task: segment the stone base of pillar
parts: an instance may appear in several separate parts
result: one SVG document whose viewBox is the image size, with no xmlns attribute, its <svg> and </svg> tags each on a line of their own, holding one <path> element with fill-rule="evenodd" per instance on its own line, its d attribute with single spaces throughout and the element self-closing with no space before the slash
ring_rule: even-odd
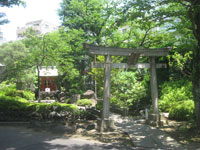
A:
<svg viewBox="0 0 200 150">
<path fill-rule="evenodd" d="M 169 114 L 167 113 L 160 113 L 159 116 L 160 126 L 164 126 L 168 125 L 168 118 Z"/>
<path fill-rule="evenodd" d="M 146 119 L 146 123 L 152 126 L 159 127 L 161 124 L 160 119 L 160 115 L 158 114 L 149 114 L 148 119 L 147 121 Z"/>
<path fill-rule="evenodd" d="M 114 131 L 116 128 L 114 124 L 114 120 L 107 119 L 103 119 L 99 118 L 98 120 L 97 118 L 97 128 L 99 132 L 107 132 Z"/>
<path fill-rule="evenodd" d="M 123 117 L 127 117 L 128 115 L 128 109 L 126 108 L 122 108 L 122 113 Z"/>
<path fill-rule="evenodd" d="M 162 113 L 158 114 L 149 114 L 148 120 L 146 120 L 146 123 L 152 126 L 159 127 L 163 126 L 168 125 L 168 118 Z"/>
</svg>

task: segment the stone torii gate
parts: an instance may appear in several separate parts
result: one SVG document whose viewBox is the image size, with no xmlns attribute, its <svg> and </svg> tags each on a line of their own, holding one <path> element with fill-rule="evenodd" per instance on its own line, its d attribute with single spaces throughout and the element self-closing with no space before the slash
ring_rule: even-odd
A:
<svg viewBox="0 0 200 150">
<path fill-rule="evenodd" d="M 156 64 L 155 59 L 155 57 L 163 56 L 167 56 L 170 49 L 171 48 L 163 48 L 149 49 L 141 48 L 137 49 L 131 48 L 133 49 L 123 48 L 119 48 L 107 47 L 97 46 L 85 44 L 85 47 L 90 55 L 104 55 L 105 57 L 105 63 L 93 63 L 92 62 L 91 67 L 96 68 L 104 68 L 104 87 L 103 100 L 103 104 L 102 121 L 107 120 L 109 120 L 110 98 L 110 80 L 111 68 L 150 68 L 150 74 L 151 92 L 153 111 L 153 115 L 155 116 L 154 120 L 158 121 L 159 114 L 158 101 L 158 94 L 157 83 L 156 68 L 165 68 L 168 66 L 165 64 Z M 129 56 L 129 63 L 111 63 L 111 56 Z M 149 58 L 149 63 L 137 63 L 139 56 L 148 56 Z"/>
</svg>

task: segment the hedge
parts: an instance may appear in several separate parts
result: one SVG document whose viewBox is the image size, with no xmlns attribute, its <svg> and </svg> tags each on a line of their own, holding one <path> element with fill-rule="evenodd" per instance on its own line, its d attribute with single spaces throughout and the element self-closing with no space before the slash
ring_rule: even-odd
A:
<svg viewBox="0 0 200 150">
<path fill-rule="evenodd" d="M 0 113 L 2 114 L 0 120 L 5 120 L 7 119 L 5 118 L 10 118 L 16 120 L 22 120 L 41 119 L 50 119 L 50 113 L 53 112 L 59 113 L 63 112 L 67 112 L 68 117 L 69 117 L 76 113 L 78 110 L 77 106 L 72 104 L 66 104 L 54 103 L 50 104 L 42 103 L 36 103 L 30 102 L 22 98 L 18 97 L 4 96 L 6 95 L 0 94 Z M 22 117 L 20 118 L 14 118 L 17 116 Z M 33 116 L 36 115 L 37 117 Z M 20 113 L 21 115 L 21 116 L 19 115 Z"/>
</svg>

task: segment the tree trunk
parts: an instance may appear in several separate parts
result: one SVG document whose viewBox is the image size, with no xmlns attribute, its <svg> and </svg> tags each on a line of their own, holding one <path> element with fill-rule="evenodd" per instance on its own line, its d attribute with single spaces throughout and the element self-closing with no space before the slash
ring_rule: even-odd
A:
<svg viewBox="0 0 200 150">
<path fill-rule="evenodd" d="M 197 47 L 193 53 L 193 70 L 192 74 L 193 76 L 192 80 L 193 84 L 193 93 L 195 105 L 195 112 L 197 125 L 199 128 L 200 124 L 200 13 L 199 9 L 200 3 L 199 1 L 196 1 L 196 4 L 193 4 L 194 9 L 193 12 L 193 32 L 196 38 L 198 43 Z M 194 7 L 197 6 L 199 7 Z"/>
<path fill-rule="evenodd" d="M 38 80 L 38 92 L 37 90 L 38 94 L 38 102 L 40 103 L 41 102 L 40 97 L 40 68 L 41 67 L 37 66 Z"/>
<path fill-rule="evenodd" d="M 193 58 L 193 82 L 192 80 L 193 84 L 193 93 L 195 104 L 195 112 L 197 124 L 197 126 L 200 126 L 200 39 L 198 42 L 198 47 L 194 53 Z"/>
</svg>

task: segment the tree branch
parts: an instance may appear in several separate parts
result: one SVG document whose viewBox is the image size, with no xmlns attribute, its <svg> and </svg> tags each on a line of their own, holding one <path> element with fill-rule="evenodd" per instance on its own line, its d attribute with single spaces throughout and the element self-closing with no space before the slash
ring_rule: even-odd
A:
<svg viewBox="0 0 200 150">
<path fill-rule="evenodd" d="M 149 29 L 146 31 L 144 36 L 139 46 L 142 47 L 149 32 L 152 28 L 150 26 Z"/>
</svg>

